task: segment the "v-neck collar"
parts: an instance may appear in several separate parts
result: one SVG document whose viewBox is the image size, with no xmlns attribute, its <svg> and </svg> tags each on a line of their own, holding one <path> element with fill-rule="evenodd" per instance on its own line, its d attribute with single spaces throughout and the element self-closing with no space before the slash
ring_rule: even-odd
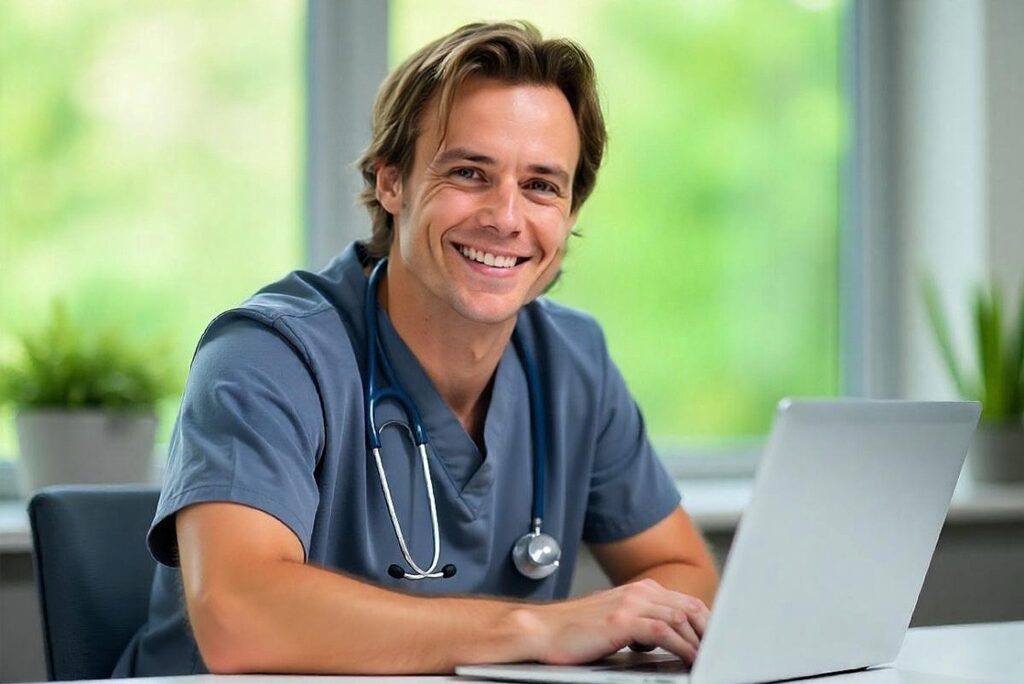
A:
<svg viewBox="0 0 1024 684">
<path fill-rule="evenodd" d="M 531 454 L 510 453 L 511 444 L 521 442 L 516 435 L 530 430 L 529 396 L 525 372 L 511 340 L 504 351 L 497 367 L 484 425 L 484 454 L 476 445 L 440 394 L 411 350 L 400 337 L 386 313 L 378 308 L 379 337 L 399 380 L 416 405 L 427 433 L 432 464 L 439 466 L 434 476 L 446 479 L 471 516 L 476 517 L 494 482 L 499 464 L 507 465 L 509 459 L 531 458 Z M 356 242 L 349 245 L 326 270 L 334 270 L 340 283 L 346 283 L 339 301 L 356 335 L 359 357 L 365 356 L 366 336 L 363 308 L 368 280 L 364 267 L 368 262 L 365 246 Z M 521 310 L 516 326 L 524 324 L 524 314 Z"/>
<path fill-rule="evenodd" d="M 517 422 L 515 397 L 527 397 L 524 373 L 512 343 L 507 345 L 497 366 L 484 425 L 484 454 L 480 450 L 441 395 L 418 360 L 397 332 L 385 311 L 378 308 L 378 328 L 381 342 L 399 380 L 416 405 L 428 437 L 429 449 L 436 462 L 440 464 L 454 488 L 474 514 L 478 511 L 480 502 L 493 485 L 496 459 L 514 457 L 507 453 L 507 432 L 511 423 Z"/>
</svg>

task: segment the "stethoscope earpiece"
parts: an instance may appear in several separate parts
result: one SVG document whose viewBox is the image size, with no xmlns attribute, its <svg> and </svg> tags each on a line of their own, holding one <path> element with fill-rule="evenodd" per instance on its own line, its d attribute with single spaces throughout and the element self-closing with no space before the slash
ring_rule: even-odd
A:
<svg viewBox="0 0 1024 684">
<path fill-rule="evenodd" d="M 437 571 L 440 548 L 439 528 L 427 450 L 427 435 L 414 402 L 400 385 L 383 348 L 378 340 L 376 294 L 388 261 L 384 257 L 372 269 L 367 285 L 364 302 L 364 318 L 367 340 L 367 380 L 365 413 L 368 443 L 377 470 L 390 519 L 404 559 L 413 572 L 408 572 L 396 563 L 387 568 L 387 574 L 394 579 L 421 580 L 454 577 L 457 571 L 455 564 L 447 564 Z M 433 553 L 430 565 L 423 569 L 414 561 L 406 543 L 395 509 L 381 455 L 381 432 L 391 426 L 404 428 L 415 446 L 421 462 L 429 506 L 433 541 Z M 516 335 L 512 339 L 526 372 L 529 392 L 534 457 L 533 461 L 534 495 L 531 531 L 521 537 L 512 548 L 513 563 L 525 577 L 538 580 L 551 576 L 559 566 L 561 551 L 559 544 L 552 536 L 541 532 L 544 500 L 544 481 L 547 453 L 547 438 L 539 375 L 534 361 Z M 376 420 L 376 403 L 389 398 L 400 406 L 409 421 L 408 425 L 390 419 L 378 426 Z M 383 371 L 390 386 L 385 388 L 378 387 L 378 353 Z"/>
</svg>

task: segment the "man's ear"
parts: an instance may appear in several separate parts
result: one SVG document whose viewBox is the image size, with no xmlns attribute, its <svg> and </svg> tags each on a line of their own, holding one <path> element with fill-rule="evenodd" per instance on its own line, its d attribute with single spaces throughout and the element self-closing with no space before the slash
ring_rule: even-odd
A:
<svg viewBox="0 0 1024 684">
<path fill-rule="evenodd" d="M 393 216 L 397 214 L 401 204 L 401 194 L 402 190 L 401 173 L 396 165 L 388 165 L 378 162 L 376 173 L 376 198 L 384 209 Z"/>
</svg>

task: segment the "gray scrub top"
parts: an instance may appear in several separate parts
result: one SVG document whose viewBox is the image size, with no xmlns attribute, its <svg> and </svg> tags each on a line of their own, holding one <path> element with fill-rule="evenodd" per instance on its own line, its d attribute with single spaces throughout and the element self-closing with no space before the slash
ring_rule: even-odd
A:
<svg viewBox="0 0 1024 684">
<path fill-rule="evenodd" d="M 263 289 L 242 305 L 215 318 L 199 342 L 172 437 L 162 493 L 147 542 L 158 562 L 148 619 L 120 659 L 114 675 L 157 676 L 207 672 L 185 617 L 173 516 L 184 507 L 199 502 L 230 501 L 265 511 L 290 528 L 302 543 L 308 563 L 337 569 L 382 586 L 423 594 L 467 594 L 540 600 L 565 598 L 570 588 L 579 542 L 607 542 L 633 536 L 663 519 L 679 505 L 679 493 L 651 448 L 640 413 L 607 352 L 602 332 L 592 318 L 542 298 L 519 312 L 517 325 L 539 368 L 549 430 L 544 529 L 563 545 L 561 567 L 540 582 L 520 575 L 511 561 L 511 547 L 530 527 L 533 479 L 530 415 L 525 372 L 511 343 L 498 363 L 485 424 L 483 453 L 466 433 L 383 311 L 378 313 L 381 339 L 400 382 L 416 403 L 426 429 L 441 538 L 440 566 L 453 563 L 458 573 L 450 579 L 410 581 L 387 575 L 391 563 L 406 567 L 387 512 L 375 465 L 368 451 L 364 419 L 365 335 L 362 307 L 367 281 L 363 245 L 354 242 L 319 273 L 298 271 Z M 419 461 L 408 439 L 397 429 L 383 431 L 383 459 L 397 513 L 414 559 L 422 566 L 430 564 L 432 540 L 429 509 Z M 379 407 L 380 421 L 405 418 L 390 401 Z"/>
</svg>

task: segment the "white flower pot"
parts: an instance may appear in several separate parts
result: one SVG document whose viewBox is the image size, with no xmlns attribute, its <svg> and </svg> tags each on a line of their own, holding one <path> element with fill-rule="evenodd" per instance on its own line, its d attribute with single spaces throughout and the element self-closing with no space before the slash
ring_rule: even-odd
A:
<svg viewBox="0 0 1024 684">
<path fill-rule="evenodd" d="M 21 410 L 15 419 L 20 450 L 18 470 L 22 492 L 27 496 L 36 489 L 52 484 L 142 483 L 151 481 L 152 456 L 157 420 L 155 414 L 144 412 L 119 412 L 100 410 Z"/>
<path fill-rule="evenodd" d="M 982 482 L 1024 482 L 1024 424 L 995 425 L 982 423 L 978 427 L 970 451 L 968 461 L 971 473 L 975 480 Z"/>
</svg>

